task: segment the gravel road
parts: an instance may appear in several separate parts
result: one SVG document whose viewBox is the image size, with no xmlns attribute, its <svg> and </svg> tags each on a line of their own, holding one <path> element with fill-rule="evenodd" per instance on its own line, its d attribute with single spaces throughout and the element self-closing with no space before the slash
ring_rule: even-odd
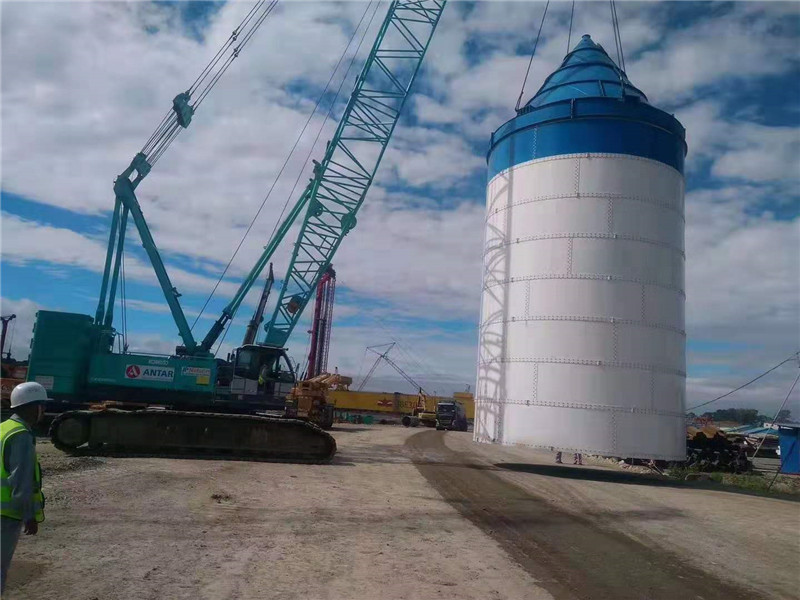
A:
<svg viewBox="0 0 800 600">
<path fill-rule="evenodd" d="M 697 488 L 660 486 L 611 469 L 569 467 L 555 471 L 549 454 L 472 444 L 470 434 L 381 426 L 337 426 L 333 432 L 340 450 L 330 466 L 185 459 L 68 457 L 41 442 L 48 516 L 38 535 L 21 539 L 4 597 L 10 599 L 119 600 L 132 599 L 406 599 L 687 598 L 795 598 L 799 587 L 796 565 L 800 503 Z"/>
</svg>

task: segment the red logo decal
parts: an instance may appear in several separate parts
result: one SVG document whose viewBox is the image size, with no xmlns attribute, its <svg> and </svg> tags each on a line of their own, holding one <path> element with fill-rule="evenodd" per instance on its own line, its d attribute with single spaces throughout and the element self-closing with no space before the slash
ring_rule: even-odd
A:
<svg viewBox="0 0 800 600">
<path fill-rule="evenodd" d="M 129 365 L 126 369 L 126 378 L 139 378 L 141 371 L 139 365 Z"/>
</svg>

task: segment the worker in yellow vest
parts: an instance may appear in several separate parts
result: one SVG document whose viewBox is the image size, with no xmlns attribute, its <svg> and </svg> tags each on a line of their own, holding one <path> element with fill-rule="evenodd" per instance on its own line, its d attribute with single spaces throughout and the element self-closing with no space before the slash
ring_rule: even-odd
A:
<svg viewBox="0 0 800 600">
<path fill-rule="evenodd" d="M 0 468 L 2 480 L 2 495 L 0 499 L 0 507 L 2 563 L 0 573 L 0 589 L 4 589 L 9 566 L 21 532 L 27 535 L 36 535 L 39 523 L 44 520 L 44 499 L 41 489 L 41 470 L 35 450 L 35 439 L 33 428 L 41 419 L 44 413 L 44 403 L 48 399 L 44 386 L 34 382 L 25 382 L 12 389 L 10 401 L 12 416 L 0 425 Z"/>
</svg>

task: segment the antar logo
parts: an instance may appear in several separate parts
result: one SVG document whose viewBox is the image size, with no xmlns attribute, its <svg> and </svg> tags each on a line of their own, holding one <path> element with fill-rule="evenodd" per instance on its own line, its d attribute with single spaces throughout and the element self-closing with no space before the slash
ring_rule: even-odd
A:
<svg viewBox="0 0 800 600">
<path fill-rule="evenodd" d="M 174 368 L 166 367 L 143 366 L 134 364 L 126 365 L 125 374 L 126 379 L 133 379 L 151 381 L 172 381 L 175 373 Z"/>
</svg>

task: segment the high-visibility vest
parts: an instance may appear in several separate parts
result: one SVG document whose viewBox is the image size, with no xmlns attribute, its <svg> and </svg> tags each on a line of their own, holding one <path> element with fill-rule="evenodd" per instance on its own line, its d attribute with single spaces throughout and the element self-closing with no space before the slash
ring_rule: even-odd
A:
<svg viewBox="0 0 800 600">
<path fill-rule="evenodd" d="M 10 474 L 6 468 L 5 455 L 5 445 L 13 436 L 25 433 L 32 435 L 26 426 L 14 419 L 8 419 L 0 424 L 0 476 L 2 485 L 0 499 L 0 515 L 22 521 L 23 516 L 20 510 L 12 506 L 12 491 L 9 479 Z M 41 469 L 37 455 L 34 450 L 34 474 L 33 497 L 34 519 L 39 523 L 44 521 L 44 498 L 41 488 Z"/>
</svg>

